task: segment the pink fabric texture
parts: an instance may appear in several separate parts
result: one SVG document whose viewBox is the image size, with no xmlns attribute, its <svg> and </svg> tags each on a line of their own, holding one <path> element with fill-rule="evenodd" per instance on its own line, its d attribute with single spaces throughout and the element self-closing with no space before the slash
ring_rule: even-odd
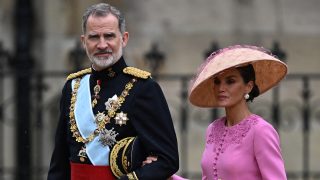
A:
<svg viewBox="0 0 320 180">
<path fill-rule="evenodd" d="M 240 180 L 244 179 L 249 180 L 257 180 L 261 179 L 268 180 L 282 180 L 286 179 L 285 170 L 280 148 L 279 137 L 277 133 L 273 127 L 259 116 L 255 115 L 252 115 L 243 120 L 238 124 L 231 127 L 225 127 L 225 117 L 219 119 L 210 124 L 207 130 L 206 136 L 206 146 L 202 158 L 201 164 L 203 176 L 202 180 L 214 180 L 218 179 L 229 180 Z"/>
<path fill-rule="evenodd" d="M 170 180 L 189 180 L 187 179 L 186 179 L 177 175 L 173 175 Z"/>
<path fill-rule="evenodd" d="M 207 129 L 206 136 L 206 145 L 202 157 L 201 165 L 202 169 L 202 180 L 253 180 L 287 180 L 280 148 L 279 137 L 277 133 L 273 127 L 259 116 L 253 114 L 236 125 L 229 127 L 225 127 L 225 117 L 218 119 L 211 123 Z M 172 176 L 172 180 L 185 180 L 185 179 L 176 175 Z"/>
</svg>

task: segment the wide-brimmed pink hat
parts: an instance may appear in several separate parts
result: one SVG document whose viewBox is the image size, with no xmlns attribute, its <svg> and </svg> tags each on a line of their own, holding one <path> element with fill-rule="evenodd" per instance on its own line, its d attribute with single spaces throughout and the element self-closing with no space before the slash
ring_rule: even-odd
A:
<svg viewBox="0 0 320 180">
<path fill-rule="evenodd" d="M 189 92 L 189 99 L 192 104 L 196 106 L 203 107 L 217 107 L 217 102 L 214 93 L 213 89 L 214 85 L 212 77 L 225 70 L 230 68 L 242 66 L 248 64 L 252 64 L 254 68 L 255 72 L 256 80 L 255 82 L 258 87 L 261 94 L 265 92 L 274 86 L 280 81 L 284 78 L 287 73 L 287 68 L 286 64 L 281 61 L 274 56 L 267 50 L 260 47 L 245 45 L 235 45 L 217 51 L 211 54 L 207 59 L 200 67 L 198 72 L 196 76 L 193 80 L 190 85 Z"/>
</svg>

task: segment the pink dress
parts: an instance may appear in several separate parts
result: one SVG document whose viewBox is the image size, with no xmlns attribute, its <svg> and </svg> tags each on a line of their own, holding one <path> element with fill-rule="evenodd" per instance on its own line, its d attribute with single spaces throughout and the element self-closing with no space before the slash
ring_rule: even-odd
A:
<svg viewBox="0 0 320 180">
<path fill-rule="evenodd" d="M 225 127 L 225 116 L 212 122 L 207 129 L 206 136 L 206 145 L 202 157 L 201 165 L 202 169 L 202 180 L 219 180 L 217 179 L 227 180 L 285 180 L 286 176 L 283 159 L 282 159 L 278 134 L 273 127 L 259 116 L 253 114 L 236 125 L 229 127 Z M 172 180 L 179 180 L 179 176 L 174 175 Z"/>
<path fill-rule="evenodd" d="M 225 127 L 225 117 L 219 119 L 210 124 L 206 133 L 206 146 L 203 154 L 201 163 L 203 180 L 207 179 L 210 180 L 216 179 L 231 180 L 244 180 L 242 179 L 251 180 L 265 179 L 272 180 L 281 180 L 286 179 L 284 164 L 281 154 L 279 142 L 279 136 L 272 126 L 260 117 L 256 115 L 252 115 L 238 124 L 231 127 Z"/>
</svg>

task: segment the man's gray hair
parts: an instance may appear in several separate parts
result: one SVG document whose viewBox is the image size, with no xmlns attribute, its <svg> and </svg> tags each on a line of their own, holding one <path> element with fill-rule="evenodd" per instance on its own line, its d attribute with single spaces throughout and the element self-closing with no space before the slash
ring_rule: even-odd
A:
<svg viewBox="0 0 320 180">
<path fill-rule="evenodd" d="M 86 29 L 87 21 L 90 16 L 103 17 L 104 17 L 111 13 L 113 15 L 118 19 L 119 27 L 119 29 L 122 35 L 125 31 L 126 27 L 125 23 L 125 19 L 121 12 L 116 8 L 115 7 L 105 3 L 98 3 L 100 4 L 95 4 L 87 8 L 83 15 L 82 20 L 82 30 L 84 35 L 86 33 Z"/>
</svg>

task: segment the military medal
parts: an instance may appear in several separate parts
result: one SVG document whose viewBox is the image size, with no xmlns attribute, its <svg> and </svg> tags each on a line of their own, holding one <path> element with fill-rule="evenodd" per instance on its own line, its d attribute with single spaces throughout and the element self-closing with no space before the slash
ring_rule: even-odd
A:
<svg viewBox="0 0 320 180">
<path fill-rule="evenodd" d="M 104 120 L 106 116 L 105 114 L 98 111 L 98 113 L 95 118 L 96 123 L 98 124 Z"/>
<path fill-rule="evenodd" d="M 127 114 L 122 112 L 122 110 L 120 113 L 116 113 L 116 117 L 115 118 L 116 124 L 120 125 L 121 127 L 123 124 L 126 125 L 126 123 L 129 119 L 127 116 Z"/>
<path fill-rule="evenodd" d="M 111 69 L 113 68 L 109 68 L 108 71 L 108 76 L 110 77 L 114 77 L 115 76 L 115 72 Z"/>
<path fill-rule="evenodd" d="M 92 107 L 95 107 L 96 103 L 97 105 L 97 100 L 101 97 L 98 95 L 101 89 L 101 85 L 100 87 L 101 83 L 101 80 L 97 80 L 97 84 L 95 85 L 93 91 L 94 89 L 94 93 L 93 98 L 94 98 L 92 102 Z"/>
<path fill-rule="evenodd" d="M 115 119 L 115 123 L 120 125 L 126 124 L 126 121 L 128 121 L 127 114 L 122 112 L 120 113 L 115 113 L 121 106 L 123 104 L 130 89 L 132 89 L 133 85 L 137 80 L 134 78 L 129 82 L 125 85 L 125 89 L 122 92 L 118 98 L 116 94 L 106 102 L 106 106 L 107 112 L 100 112 L 96 115 L 94 120 L 97 126 L 97 127 L 90 135 L 85 138 L 80 135 L 79 129 L 76 122 L 75 115 L 75 103 L 77 99 L 77 95 L 80 84 L 81 79 L 77 78 L 75 81 L 74 88 L 72 92 L 72 96 L 70 102 L 70 110 L 69 114 L 70 122 L 70 130 L 72 134 L 76 141 L 76 142 L 80 142 L 85 144 L 90 142 L 94 140 L 99 135 L 99 141 L 105 146 L 107 145 L 112 146 L 116 141 L 116 137 L 118 134 L 113 129 L 109 130 L 106 129 L 106 124 L 110 122 L 111 118 Z M 98 94 L 100 90 L 100 86 L 101 82 L 97 80 L 97 85 L 94 89 L 95 95 L 92 97 L 96 100 L 92 102 L 93 107 L 96 104 L 97 99 L 100 99 Z M 85 148 L 83 148 L 79 151 L 78 156 L 80 156 L 80 161 L 84 161 L 87 157 Z"/>
<path fill-rule="evenodd" d="M 83 162 L 84 162 L 87 157 L 86 150 L 86 148 L 84 147 L 82 147 L 78 154 L 79 158 L 80 156 L 80 161 Z"/>
<path fill-rule="evenodd" d="M 108 98 L 108 100 L 105 104 L 106 108 L 107 111 L 113 108 L 117 109 L 119 107 L 118 96 L 115 94 L 112 98 Z"/>
<path fill-rule="evenodd" d="M 103 146 L 107 146 L 107 145 L 111 147 L 112 146 L 116 143 L 116 136 L 119 134 L 112 130 L 115 128 L 113 128 L 109 130 L 105 129 L 101 130 L 100 134 L 100 138 L 99 141 Z"/>
</svg>

